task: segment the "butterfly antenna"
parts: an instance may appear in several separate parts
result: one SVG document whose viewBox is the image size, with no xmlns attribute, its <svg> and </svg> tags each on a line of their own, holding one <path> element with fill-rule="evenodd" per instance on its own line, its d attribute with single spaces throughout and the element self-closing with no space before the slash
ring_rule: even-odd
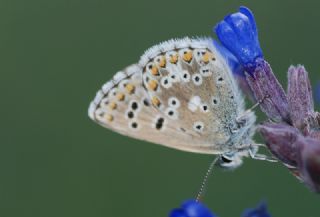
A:
<svg viewBox="0 0 320 217">
<path fill-rule="evenodd" d="M 206 188 L 209 176 L 212 174 L 213 169 L 220 157 L 219 155 L 218 157 L 217 157 L 211 162 L 207 171 L 204 177 L 200 188 L 197 195 L 196 200 L 196 201 L 200 201 L 203 196 L 205 188 Z"/>
</svg>

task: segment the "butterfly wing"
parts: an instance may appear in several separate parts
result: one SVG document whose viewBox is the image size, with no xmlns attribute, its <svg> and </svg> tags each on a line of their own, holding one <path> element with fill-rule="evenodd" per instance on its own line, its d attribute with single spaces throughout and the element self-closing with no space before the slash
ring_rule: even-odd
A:
<svg viewBox="0 0 320 217">
<path fill-rule="evenodd" d="M 233 135 L 232 131 L 238 129 L 236 118 L 244 112 L 243 98 L 235 81 L 228 65 L 214 46 L 211 39 L 195 39 L 183 38 L 185 39 L 172 40 L 150 48 L 141 58 L 139 63 L 143 72 L 143 83 L 151 99 L 157 103 L 152 103 L 156 109 L 164 114 L 168 118 L 179 123 L 184 128 L 185 132 L 199 134 L 202 139 L 201 144 L 210 145 L 216 151 L 225 152 L 236 142 L 237 137 Z"/>
<path fill-rule="evenodd" d="M 244 112 L 243 99 L 235 82 L 228 66 L 224 59 L 215 48 L 210 39 L 185 39 L 167 41 L 151 48 L 142 56 L 139 63 L 128 67 L 115 75 L 111 81 L 107 82 L 97 94 L 89 109 L 89 116 L 96 122 L 105 127 L 125 135 L 139 139 L 186 151 L 201 153 L 218 154 L 230 151 L 235 141 L 232 130 L 237 128 L 236 118 Z"/>
<path fill-rule="evenodd" d="M 168 118 L 154 107 L 150 98 L 142 84 L 142 70 L 136 63 L 117 73 L 112 80 L 103 85 L 101 89 L 97 93 L 95 98 L 91 103 L 88 112 L 90 118 L 102 126 L 124 135 L 181 150 L 202 153 L 212 153 L 210 146 L 196 145 L 201 143 L 202 139 L 200 135 L 192 132 L 186 132 L 182 129 L 182 125 Z"/>
</svg>

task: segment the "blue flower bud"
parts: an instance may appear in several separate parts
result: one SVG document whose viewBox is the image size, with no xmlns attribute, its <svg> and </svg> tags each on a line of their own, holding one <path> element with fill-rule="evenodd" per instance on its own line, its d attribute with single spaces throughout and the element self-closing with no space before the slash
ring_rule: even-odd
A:
<svg viewBox="0 0 320 217">
<path fill-rule="evenodd" d="M 200 202 L 195 200 L 186 200 L 181 206 L 181 208 L 177 208 L 172 210 L 169 215 L 169 217 L 216 217 L 216 215 L 211 212 L 207 207 Z"/>
<path fill-rule="evenodd" d="M 253 14 L 248 8 L 244 7 L 240 7 L 239 12 L 226 16 L 223 21 L 219 22 L 215 27 L 215 31 L 219 39 L 224 46 L 238 59 L 240 63 L 246 70 L 251 71 L 250 69 L 255 68 L 255 61 L 259 58 L 263 58 L 263 54 L 259 43 L 257 29 Z"/>
<path fill-rule="evenodd" d="M 314 91 L 315 95 L 315 101 L 319 106 L 320 104 L 320 80 L 315 87 Z"/>
<path fill-rule="evenodd" d="M 250 208 L 244 211 L 244 214 L 243 212 L 242 217 L 271 217 L 271 216 L 268 211 L 267 208 L 266 204 L 264 202 L 260 203 L 256 208 Z"/>
</svg>

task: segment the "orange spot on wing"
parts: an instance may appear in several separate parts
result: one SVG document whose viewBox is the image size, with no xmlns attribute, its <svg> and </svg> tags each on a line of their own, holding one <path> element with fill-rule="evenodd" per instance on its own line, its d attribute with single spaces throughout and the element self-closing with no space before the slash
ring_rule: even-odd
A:
<svg viewBox="0 0 320 217">
<path fill-rule="evenodd" d="M 125 98 L 125 94 L 121 93 L 119 93 L 117 94 L 117 98 L 119 101 L 123 101 Z"/>
<path fill-rule="evenodd" d="M 185 51 L 185 53 L 183 55 L 183 60 L 187 62 L 190 62 L 192 59 L 193 58 L 192 51 Z"/>
<path fill-rule="evenodd" d="M 166 60 L 164 56 L 161 56 L 160 59 L 159 64 L 158 62 L 159 67 L 164 68 L 166 65 Z"/>
<path fill-rule="evenodd" d="M 111 110 L 115 110 L 117 108 L 117 104 L 115 102 L 111 102 L 109 105 L 109 107 Z"/>
<path fill-rule="evenodd" d="M 159 75 L 159 71 L 157 67 L 155 66 L 153 66 L 150 71 L 151 71 L 151 74 L 155 76 L 158 75 Z"/>
<path fill-rule="evenodd" d="M 105 116 L 105 119 L 110 122 L 114 120 L 114 117 L 112 115 L 108 114 Z"/>
<path fill-rule="evenodd" d="M 158 98 L 154 96 L 152 99 L 152 104 L 157 107 L 159 107 L 161 103 L 159 99 L 160 98 Z"/>
<path fill-rule="evenodd" d="M 128 93 L 131 94 L 134 92 L 135 88 L 135 86 L 131 84 L 127 84 L 126 87 L 125 87 Z"/>
<path fill-rule="evenodd" d="M 173 64 L 176 64 L 178 60 L 178 54 L 173 54 L 175 55 L 171 55 L 169 59 L 169 62 Z"/>
<path fill-rule="evenodd" d="M 211 60 L 215 59 L 214 55 L 213 54 L 213 53 L 207 51 L 204 55 L 203 54 L 202 61 L 205 63 L 207 63 Z"/>
<path fill-rule="evenodd" d="M 158 86 L 158 82 L 156 80 L 152 80 L 150 81 L 149 81 L 148 85 L 148 89 L 155 91 L 156 90 Z"/>
</svg>

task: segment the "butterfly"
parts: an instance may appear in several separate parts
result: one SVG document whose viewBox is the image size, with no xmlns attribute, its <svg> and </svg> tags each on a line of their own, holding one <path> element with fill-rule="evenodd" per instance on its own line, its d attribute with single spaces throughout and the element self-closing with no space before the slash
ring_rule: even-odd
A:
<svg viewBox="0 0 320 217">
<path fill-rule="evenodd" d="M 255 129 L 255 123 L 256 117 L 253 111 L 245 109 L 243 96 L 233 75 L 232 68 L 220 48 L 209 38 L 183 38 L 166 41 L 152 47 L 143 54 L 138 63 L 131 65 L 116 73 L 111 80 L 103 85 L 90 105 L 88 111 L 89 117 L 95 122 L 106 128 L 127 136 L 184 151 L 207 154 L 214 154 L 219 156 L 219 165 L 226 168 L 235 168 L 242 164 L 242 157 L 254 157 L 259 147 L 252 140 Z"/>
</svg>

